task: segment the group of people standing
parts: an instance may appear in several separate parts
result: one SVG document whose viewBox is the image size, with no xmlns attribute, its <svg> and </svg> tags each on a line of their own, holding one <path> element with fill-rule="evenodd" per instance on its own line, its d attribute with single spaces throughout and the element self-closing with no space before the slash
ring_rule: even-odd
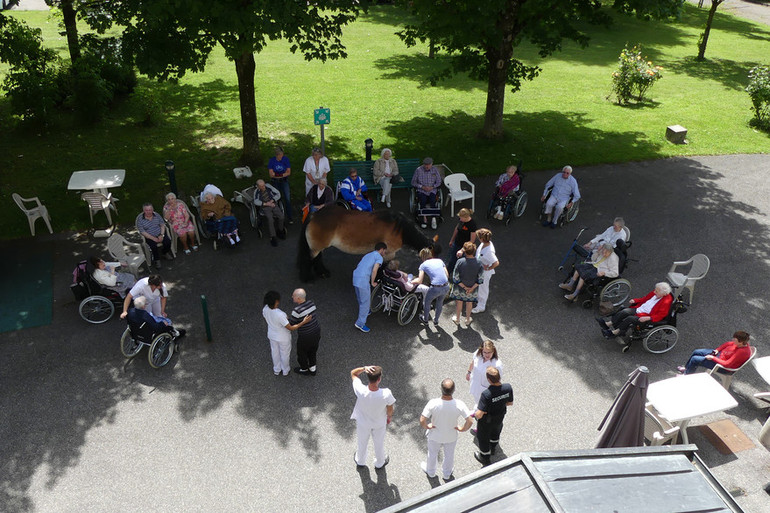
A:
<svg viewBox="0 0 770 513">
<path fill-rule="evenodd" d="M 441 395 L 427 402 L 421 413 L 418 424 L 425 430 L 427 441 L 427 458 L 419 465 L 429 478 L 437 478 L 439 454 L 443 451 L 442 476 L 446 481 L 452 479 L 454 470 L 455 447 L 460 433 L 470 430 L 475 419 L 478 428 L 471 430 L 477 438 L 479 451 L 474 452 L 475 459 L 485 466 L 489 464 L 498 446 L 505 416 L 514 399 L 511 384 L 502 383 L 500 370 L 502 366 L 492 341 L 484 341 L 474 355 L 466 377 L 470 384 L 470 389 L 475 401 L 471 409 L 464 402 L 454 397 L 456 390 L 455 381 L 450 378 L 443 379 L 440 384 Z M 384 373 L 380 366 L 368 365 L 352 369 L 350 373 L 356 401 L 351 418 L 356 421 L 357 448 L 354 454 L 355 464 L 360 467 L 366 466 L 369 441 L 371 438 L 374 449 L 374 469 L 381 469 L 391 461 L 385 450 L 385 439 L 387 428 L 393 418 L 396 400 L 391 390 L 380 386 Z"/>
</svg>

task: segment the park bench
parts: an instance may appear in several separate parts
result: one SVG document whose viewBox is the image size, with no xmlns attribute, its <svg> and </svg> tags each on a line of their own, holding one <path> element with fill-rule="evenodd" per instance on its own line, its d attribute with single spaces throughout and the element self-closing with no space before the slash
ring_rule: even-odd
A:
<svg viewBox="0 0 770 513">
<path fill-rule="evenodd" d="M 348 176 L 351 169 L 356 169 L 359 177 L 363 179 L 369 191 L 381 191 L 381 187 L 379 183 L 374 183 L 373 172 L 374 161 L 335 161 L 332 165 L 333 182 L 337 193 L 339 192 L 339 184 Z M 406 159 L 395 159 L 399 170 L 399 174 L 403 179 L 401 182 L 391 184 L 393 189 L 409 189 L 415 170 L 421 163 L 420 158 L 410 158 Z"/>
</svg>

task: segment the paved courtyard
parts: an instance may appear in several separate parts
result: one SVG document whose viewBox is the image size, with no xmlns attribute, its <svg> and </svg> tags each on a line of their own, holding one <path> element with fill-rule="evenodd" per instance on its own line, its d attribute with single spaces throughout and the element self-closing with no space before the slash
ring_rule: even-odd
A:
<svg viewBox="0 0 770 513">
<path fill-rule="evenodd" d="M 503 379 L 512 383 L 516 398 L 505 424 L 498 459 L 522 452 L 590 448 L 596 443 L 597 427 L 625 378 L 639 364 L 649 367 L 651 382 L 670 377 L 695 347 L 716 347 L 738 329 L 749 330 L 761 356 L 770 354 L 767 285 L 770 281 L 770 183 L 766 178 L 770 155 L 688 158 L 575 169 L 584 196 L 577 222 L 555 232 L 537 225 L 537 200 L 551 172 L 528 173 L 523 184 L 533 200 L 524 216 L 507 227 L 478 213 L 479 226 L 489 226 L 502 264 L 493 279 L 488 313 L 475 315 L 471 329 L 454 327 L 448 305 L 438 330 L 414 323 L 404 328 L 382 313 L 370 316 L 370 335 L 353 329 L 356 308 L 350 273 L 359 258 L 330 250 L 325 257 L 333 277 L 307 286 L 308 296 L 317 303 L 323 332 L 317 377 L 276 377 L 272 374 L 261 301 L 266 290 L 280 290 L 286 310 L 292 289 L 300 285 L 295 263 L 299 226 L 290 227 L 288 240 L 275 249 L 246 227 L 241 248 L 214 252 L 209 245 L 164 267 L 163 274 L 170 286 L 169 315 L 190 333 L 181 352 L 163 369 L 151 370 L 144 354 L 127 362 L 117 347 L 124 325 L 117 318 L 97 327 L 81 321 L 69 288 L 73 264 L 105 243 L 73 233 L 0 243 L 3 253 L 22 252 L 31 244 L 47 246 L 55 256 L 53 324 L 0 335 L 0 511 L 8 512 L 119 511 L 374 511 L 431 489 L 431 483 L 419 468 L 427 446 L 417 420 L 426 400 L 439 395 L 439 381 L 448 376 L 458 380 L 457 398 L 472 401 L 463 377 L 473 351 L 485 338 L 495 341 L 505 366 Z M 605 229 L 616 215 L 624 216 L 633 234 L 632 261 L 624 276 L 632 282 L 634 297 L 646 294 L 664 276 L 672 262 L 703 251 L 712 260 L 709 275 L 697 285 L 694 305 L 680 319 L 681 340 L 669 354 L 652 355 L 635 346 L 626 354 L 600 336 L 592 312 L 564 303 L 556 266 L 583 225 L 591 236 Z M 761 488 L 770 481 L 770 458 L 756 438 L 768 412 L 751 395 L 769 388 L 751 367 L 736 376 L 731 392 L 740 405 L 728 412 L 694 420 L 689 439 L 725 487 L 743 491 L 737 501 L 748 511 L 768 511 L 770 498 Z M 366 364 L 381 364 L 385 370 L 383 385 L 392 389 L 398 403 L 385 443 L 392 459 L 384 470 L 358 470 L 352 461 L 355 442 L 349 369 Z M 721 418 L 731 419 L 758 446 L 734 455 L 720 455 L 696 427 Z M 478 470 L 471 434 L 460 435 L 454 476 L 460 478 Z M 206 342 L 200 304 L 202 293 L 208 298 L 214 341 Z M 483 211 L 494 180 L 490 177 L 477 182 L 477 210 Z M 415 270 L 418 257 L 408 250 L 401 255 L 403 269 Z M 446 243 L 455 222 L 448 218 L 438 230 Z M 406 209 L 406 192 L 397 190 L 393 208 Z M 120 211 L 120 221 L 130 223 L 135 213 Z"/>
</svg>

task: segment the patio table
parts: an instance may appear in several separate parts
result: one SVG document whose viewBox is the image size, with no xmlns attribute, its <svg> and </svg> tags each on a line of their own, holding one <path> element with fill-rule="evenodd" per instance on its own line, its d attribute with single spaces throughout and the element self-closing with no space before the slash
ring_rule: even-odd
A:
<svg viewBox="0 0 770 513">
<path fill-rule="evenodd" d="M 671 378 L 649 384 L 647 395 L 647 399 L 661 415 L 673 423 L 679 426 L 683 443 L 689 443 L 686 429 L 690 421 L 697 417 L 727 410 L 739 404 L 721 384 L 707 373 L 696 373 Z"/>
<path fill-rule="evenodd" d="M 108 195 L 107 189 L 112 188 L 120 187 L 124 181 L 125 173 L 125 169 L 107 169 L 103 170 L 90 170 L 73 172 L 68 183 L 68 190 L 92 190 L 96 192 L 100 192 L 106 196 Z"/>
</svg>

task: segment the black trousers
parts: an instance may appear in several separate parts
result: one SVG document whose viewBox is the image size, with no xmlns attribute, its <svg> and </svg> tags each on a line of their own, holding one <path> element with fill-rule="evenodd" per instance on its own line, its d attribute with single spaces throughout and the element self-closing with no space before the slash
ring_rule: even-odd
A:
<svg viewBox="0 0 770 513">
<path fill-rule="evenodd" d="M 320 333 L 316 336 L 299 336 L 297 343 L 297 356 L 299 365 L 301 369 L 308 369 L 316 366 L 316 354 L 319 347 Z"/>
<path fill-rule="evenodd" d="M 504 415 L 496 416 L 485 415 L 478 421 L 477 428 L 478 447 L 482 455 L 489 457 L 492 451 L 497 447 L 503 426 Z"/>
<path fill-rule="evenodd" d="M 640 323 L 639 319 L 636 315 L 636 308 L 625 308 L 615 313 L 612 317 L 613 328 L 620 330 L 620 335 L 622 335 L 632 326 Z"/>
<path fill-rule="evenodd" d="M 155 241 L 145 238 L 145 240 L 149 247 L 151 252 L 153 261 L 159 260 L 159 256 L 160 258 L 158 243 Z M 171 249 L 171 240 L 168 235 L 169 234 L 164 234 L 162 245 L 162 250 L 163 254 L 168 253 Z"/>
</svg>

